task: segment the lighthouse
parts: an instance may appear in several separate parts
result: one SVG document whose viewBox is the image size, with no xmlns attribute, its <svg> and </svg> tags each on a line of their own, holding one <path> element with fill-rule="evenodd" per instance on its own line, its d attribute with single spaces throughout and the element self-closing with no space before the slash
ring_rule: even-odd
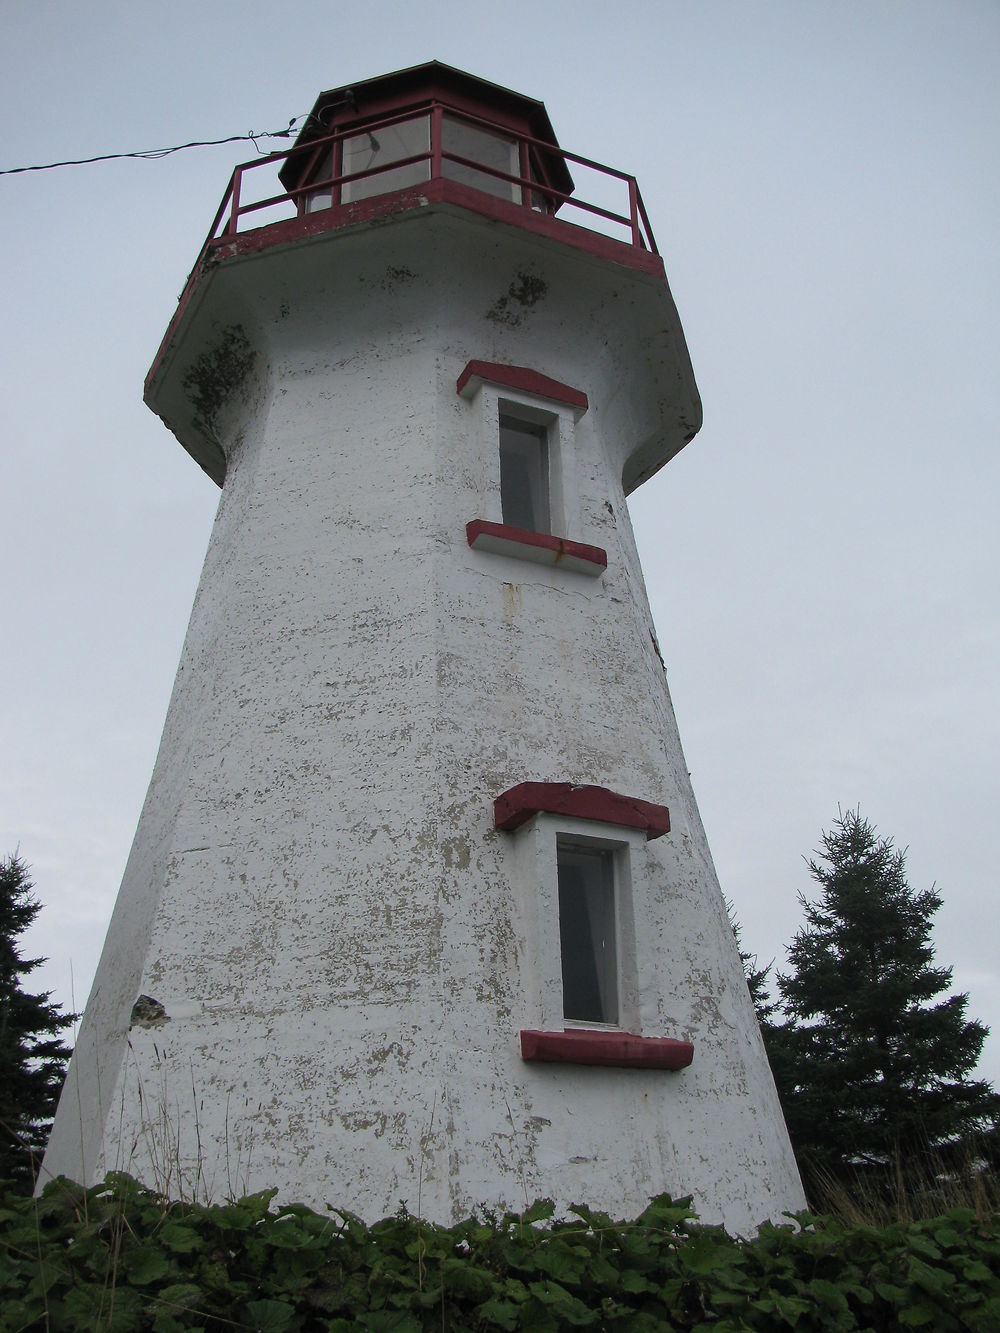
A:
<svg viewBox="0 0 1000 1333">
<path fill-rule="evenodd" d="M 88 1182 L 122 1169 L 171 1194 L 215 1200 L 277 1185 L 282 1200 L 341 1206 L 372 1220 L 400 1206 L 442 1223 L 548 1196 L 562 1209 L 579 1200 L 619 1217 L 637 1214 L 654 1193 L 692 1194 L 701 1217 L 743 1231 L 805 1202 L 682 752 L 626 504 L 697 433 L 702 411 L 680 324 L 635 178 L 560 147 L 542 103 L 436 62 L 322 93 L 292 148 L 237 168 L 146 380 L 146 400 L 222 493 L 150 784 L 42 1169 Z"/>
</svg>

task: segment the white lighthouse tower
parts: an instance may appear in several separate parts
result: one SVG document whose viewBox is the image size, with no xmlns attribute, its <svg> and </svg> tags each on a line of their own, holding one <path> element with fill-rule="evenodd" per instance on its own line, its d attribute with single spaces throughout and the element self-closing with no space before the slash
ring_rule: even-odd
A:
<svg viewBox="0 0 1000 1333">
<path fill-rule="evenodd" d="M 434 62 L 322 95 L 293 150 L 238 168 L 147 379 L 146 400 L 223 491 L 148 793 L 43 1167 L 89 1182 L 120 1168 L 172 1193 L 215 1198 L 278 1185 L 282 1198 L 346 1206 L 371 1220 L 400 1204 L 442 1222 L 544 1196 L 634 1216 L 654 1192 L 692 1193 L 703 1218 L 743 1230 L 804 1200 L 682 753 L 625 501 L 694 436 L 702 414 L 682 332 L 634 178 L 560 149 L 542 104 Z"/>
</svg>

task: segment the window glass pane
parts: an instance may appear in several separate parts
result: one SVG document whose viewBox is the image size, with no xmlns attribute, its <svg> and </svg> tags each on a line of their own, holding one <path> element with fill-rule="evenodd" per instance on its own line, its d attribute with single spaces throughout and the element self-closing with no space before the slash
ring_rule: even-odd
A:
<svg viewBox="0 0 1000 1333">
<path fill-rule="evenodd" d="M 613 855 L 611 851 L 557 843 L 560 936 L 564 1013 L 566 1019 L 614 1024 L 618 1022 Z"/>
<path fill-rule="evenodd" d="M 445 115 L 442 126 L 442 150 L 479 162 L 509 175 L 519 175 L 517 141 Z M 441 171 L 445 177 L 471 186 L 479 190 L 513 202 L 521 203 L 521 186 L 444 158 Z"/>
<path fill-rule="evenodd" d="M 343 142 L 343 176 L 383 166 L 429 150 L 430 144 L 429 116 L 422 117 L 346 138 Z M 342 200 L 346 203 L 387 193 L 421 183 L 429 179 L 430 163 L 424 160 L 342 185 Z"/>
<path fill-rule="evenodd" d="M 305 198 L 305 211 L 309 213 L 329 208 L 332 201 L 331 186 L 300 197 Z M 331 146 L 325 152 L 317 165 L 310 174 L 311 179 L 319 181 L 331 180 L 333 173 L 333 147 Z"/>
<path fill-rule="evenodd" d="M 529 196 L 530 207 L 535 211 L 552 214 L 556 211 L 556 205 L 549 195 L 536 191 L 530 191 Z M 533 149 L 532 148 L 529 163 L 528 177 L 534 182 L 547 183 L 540 174 Z"/>
<path fill-rule="evenodd" d="M 500 457 L 502 518 L 505 524 L 536 532 L 549 532 L 547 427 L 504 416 L 500 417 Z"/>
</svg>

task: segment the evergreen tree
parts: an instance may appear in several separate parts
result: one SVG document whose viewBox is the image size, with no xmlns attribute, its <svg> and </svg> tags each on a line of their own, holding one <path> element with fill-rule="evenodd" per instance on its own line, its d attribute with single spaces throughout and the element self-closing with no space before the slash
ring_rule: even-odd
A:
<svg viewBox="0 0 1000 1333">
<path fill-rule="evenodd" d="M 726 897 L 725 904 L 736 943 L 754 1010 L 759 1025 L 764 1034 L 771 1024 L 778 1005 L 770 997 L 769 979 L 774 963 L 773 959 L 764 967 L 758 966 L 758 956 L 744 949 L 742 939 L 742 925 L 735 915 L 732 901 Z"/>
<path fill-rule="evenodd" d="M 17 941 L 40 911 L 27 868 L 16 855 L 0 861 L 0 1180 L 12 1181 L 17 1186 L 30 1190 L 47 1138 L 70 1051 L 59 1035 L 74 1021 L 75 1015 L 64 1013 L 50 1001 L 50 993 L 30 994 L 21 989 L 23 980 L 45 960 L 22 958 Z"/>
<path fill-rule="evenodd" d="M 995 1133 L 1000 1099 L 987 1082 L 971 1078 L 989 1028 L 966 1017 L 967 995 L 941 997 L 951 983 L 952 969 L 933 966 L 932 918 L 943 900 L 933 887 L 918 893 L 907 883 L 904 854 L 857 812 L 848 811 L 823 835 L 821 852 L 807 864 L 821 891 L 815 903 L 800 895 L 807 923 L 796 935 L 787 955 L 792 970 L 776 978 L 786 1022 L 764 1032 L 792 1143 L 807 1183 L 821 1176 L 844 1179 L 860 1172 L 926 1175 L 926 1154 L 968 1157 L 980 1136 Z"/>
</svg>

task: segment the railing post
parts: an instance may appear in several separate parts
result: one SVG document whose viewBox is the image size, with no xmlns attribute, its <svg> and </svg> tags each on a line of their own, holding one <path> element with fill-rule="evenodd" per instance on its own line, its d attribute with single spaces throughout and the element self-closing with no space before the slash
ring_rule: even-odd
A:
<svg viewBox="0 0 1000 1333">
<path fill-rule="evenodd" d="M 331 166 L 333 181 L 330 188 L 331 205 L 342 203 L 342 186 L 339 179 L 343 174 L 343 137 L 341 133 L 333 142 L 331 156 Z"/>
<path fill-rule="evenodd" d="M 632 245 L 637 249 L 643 246 L 639 229 L 637 195 L 637 184 L 634 177 L 628 177 L 629 213 L 632 237 Z"/>
<path fill-rule="evenodd" d="M 240 199 L 241 178 L 243 168 L 238 165 L 234 171 L 232 189 L 232 202 L 229 221 L 226 231 L 228 235 L 235 235 L 237 231 Z"/>
<path fill-rule="evenodd" d="M 519 137 L 518 141 L 519 153 L 519 175 L 524 179 L 530 179 L 530 149 L 524 139 Z M 522 204 L 530 209 L 534 203 L 533 194 L 527 187 L 521 186 Z"/>
<path fill-rule="evenodd" d="M 442 146 L 443 132 L 443 112 L 441 104 L 435 102 L 432 107 L 431 116 L 431 179 L 440 178 L 443 174 Z"/>
</svg>

